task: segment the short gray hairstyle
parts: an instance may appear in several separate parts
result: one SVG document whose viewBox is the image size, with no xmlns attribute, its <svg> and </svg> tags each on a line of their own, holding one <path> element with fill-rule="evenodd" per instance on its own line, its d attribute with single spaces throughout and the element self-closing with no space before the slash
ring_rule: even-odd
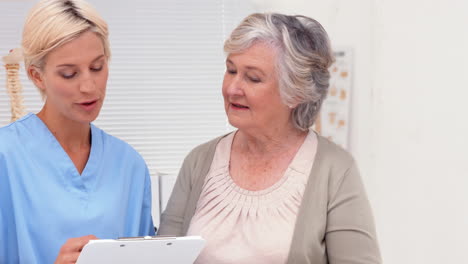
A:
<svg viewBox="0 0 468 264">
<path fill-rule="evenodd" d="M 227 54 L 243 52 L 254 44 L 260 42 L 268 44 L 277 50 L 277 61 L 276 66 L 279 79 L 279 89 L 283 103 L 294 108 L 291 113 L 293 125 L 302 131 L 306 131 L 313 125 L 328 91 L 330 74 L 328 69 L 334 61 L 334 58 L 328 36 L 321 24 L 312 18 L 298 15 L 292 16 L 275 13 L 256 13 L 248 16 L 235 28 L 224 44 L 224 50 Z"/>
</svg>

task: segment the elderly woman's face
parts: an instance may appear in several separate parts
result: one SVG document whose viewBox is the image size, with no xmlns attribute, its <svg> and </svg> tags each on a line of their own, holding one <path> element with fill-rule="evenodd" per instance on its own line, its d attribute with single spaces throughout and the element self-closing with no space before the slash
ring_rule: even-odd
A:
<svg viewBox="0 0 468 264">
<path fill-rule="evenodd" d="M 84 33 L 77 38 L 59 47 L 52 51 L 47 55 L 44 68 L 33 75 L 33 79 L 38 87 L 43 90 L 46 96 L 46 101 L 45 105 L 49 112 L 54 113 L 54 117 L 61 117 L 82 123 L 88 123 L 96 119 L 100 111 L 105 95 L 106 86 L 108 75 L 107 58 L 104 53 L 104 47 L 102 41 L 95 33 L 89 31 Z"/>
<path fill-rule="evenodd" d="M 226 70 L 223 83 L 223 94 L 225 105 L 225 110 L 231 125 L 240 129 L 273 129 L 279 125 L 283 126 L 289 120 L 290 110 L 281 100 L 278 85 L 278 75 L 275 68 L 276 58 L 276 50 L 264 43 L 256 43 L 242 53 L 231 54 L 227 57 L 226 64 Z"/>
</svg>

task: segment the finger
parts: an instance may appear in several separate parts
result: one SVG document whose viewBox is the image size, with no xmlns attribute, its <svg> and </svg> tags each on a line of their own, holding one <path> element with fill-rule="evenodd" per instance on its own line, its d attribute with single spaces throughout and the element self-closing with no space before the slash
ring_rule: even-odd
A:
<svg viewBox="0 0 468 264">
<path fill-rule="evenodd" d="M 87 241 L 91 240 L 94 240 L 99 239 L 94 235 L 89 235 L 82 237 L 89 240 Z"/>
<path fill-rule="evenodd" d="M 80 254 L 79 252 L 68 252 L 70 253 L 63 254 L 58 256 L 57 260 L 56 260 L 55 264 L 67 264 L 76 263 Z"/>
<path fill-rule="evenodd" d="M 76 263 L 80 254 L 80 252 L 74 252 L 67 254 L 65 263 Z"/>
<path fill-rule="evenodd" d="M 81 251 L 84 246 L 85 245 L 90 241 L 88 240 L 97 239 L 97 237 L 93 235 L 88 235 L 82 237 L 72 238 L 68 239 L 64 245 L 62 246 L 61 251 L 66 252 L 70 252 Z"/>
<path fill-rule="evenodd" d="M 98 238 L 96 236 L 92 235 L 88 235 L 80 238 L 81 239 L 81 243 L 82 243 L 78 249 L 79 252 L 81 252 L 85 245 L 91 240 L 97 240 Z"/>
<path fill-rule="evenodd" d="M 89 235 L 87 236 L 72 238 L 68 239 L 64 245 L 62 246 L 56 259 L 56 264 L 69 263 L 75 263 L 77 260 L 83 247 L 92 239 L 97 239 L 97 237 L 93 235 Z"/>
</svg>

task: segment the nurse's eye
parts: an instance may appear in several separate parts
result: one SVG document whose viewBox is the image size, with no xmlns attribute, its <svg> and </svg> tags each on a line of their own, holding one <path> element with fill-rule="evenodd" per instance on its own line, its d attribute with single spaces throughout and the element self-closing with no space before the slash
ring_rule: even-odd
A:
<svg viewBox="0 0 468 264">
<path fill-rule="evenodd" d="M 94 72 L 98 72 L 102 70 L 103 68 L 103 66 L 99 66 L 101 67 L 91 67 L 90 70 Z"/>
<path fill-rule="evenodd" d="M 75 72 L 71 73 L 63 73 L 59 74 L 64 78 L 67 79 L 70 79 L 76 76 L 77 73 Z"/>
</svg>

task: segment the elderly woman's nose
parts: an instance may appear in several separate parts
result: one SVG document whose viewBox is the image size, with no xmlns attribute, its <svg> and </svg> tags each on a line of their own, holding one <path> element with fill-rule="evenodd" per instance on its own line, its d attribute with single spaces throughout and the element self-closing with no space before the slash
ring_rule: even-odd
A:
<svg viewBox="0 0 468 264">
<path fill-rule="evenodd" d="M 230 95 L 238 95 L 243 94 L 243 83 L 241 79 L 236 76 L 236 77 L 230 79 L 227 83 L 227 93 Z"/>
</svg>

